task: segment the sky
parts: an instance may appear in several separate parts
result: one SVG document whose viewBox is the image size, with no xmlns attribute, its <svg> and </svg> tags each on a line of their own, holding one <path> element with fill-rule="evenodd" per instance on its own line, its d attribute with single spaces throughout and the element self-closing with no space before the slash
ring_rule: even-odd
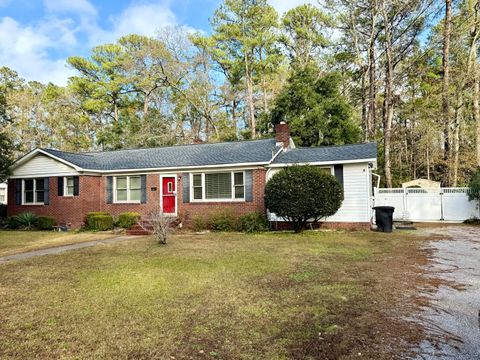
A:
<svg viewBox="0 0 480 360">
<path fill-rule="evenodd" d="M 91 47 L 102 44 L 112 42 L 124 35 L 132 33 L 152 36 L 160 28 L 166 26 L 183 26 L 192 30 L 210 32 L 209 19 L 222 0 L 56 0 L 0 0 L 0 66 L 6 66 L 18 72 L 21 77 L 46 83 L 51 82 L 58 85 L 66 85 L 69 77 L 76 74 L 66 63 L 67 57 L 76 55 L 88 57 Z M 270 4 L 281 14 L 291 8 L 307 2 L 314 3 L 314 0 L 269 0 Z"/>
</svg>

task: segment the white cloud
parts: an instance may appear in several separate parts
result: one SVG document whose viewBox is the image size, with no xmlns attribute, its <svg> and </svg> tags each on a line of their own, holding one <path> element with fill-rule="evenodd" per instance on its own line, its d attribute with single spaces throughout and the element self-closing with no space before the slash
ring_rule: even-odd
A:
<svg viewBox="0 0 480 360">
<path fill-rule="evenodd" d="M 126 8 L 120 13 L 109 17 L 106 25 L 99 22 L 97 9 L 87 0 L 44 0 L 45 16 L 36 23 L 24 25 L 9 17 L 0 17 L 0 64 L 11 68 L 28 80 L 37 80 L 45 83 L 52 82 L 59 85 L 65 85 L 69 77 L 76 73 L 66 65 L 66 57 L 88 51 L 90 47 L 109 42 L 113 42 L 122 36 L 133 33 L 154 36 L 160 27 L 177 25 L 177 18 L 169 6 L 169 0 L 162 0 L 152 3 L 133 4 Z M 5 3 L 10 0 L 0 0 L 0 6 Z M 59 58 L 59 54 L 65 54 L 63 58 Z"/>
<path fill-rule="evenodd" d="M 274 7 L 281 17 L 284 13 L 293 8 L 307 3 L 314 4 L 314 5 L 318 4 L 317 1 L 313 0 L 269 0 L 270 5 Z"/>
<path fill-rule="evenodd" d="M 0 63 L 13 69 L 19 73 L 19 75 L 29 80 L 37 80 L 45 83 L 52 82 L 61 85 L 66 84 L 68 77 L 72 75 L 72 71 L 66 67 L 64 59 L 53 60 L 49 58 L 48 50 L 57 46 L 63 40 L 54 39 L 49 37 L 44 33 L 46 29 L 31 27 L 24 27 L 13 19 L 5 16 L 0 22 Z M 53 29 L 59 27 L 55 24 L 51 24 Z"/>
<path fill-rule="evenodd" d="M 132 33 L 149 36 L 154 36 L 160 27 L 173 26 L 177 24 L 177 20 L 175 15 L 166 2 L 158 4 L 146 4 L 132 5 L 123 10 L 119 15 L 111 15 L 108 19 L 109 24 L 108 28 L 102 28 L 97 25 L 86 29 L 88 33 L 90 46 L 114 42 L 121 37 Z"/>
<path fill-rule="evenodd" d="M 72 13 L 91 16 L 97 16 L 97 10 L 89 1 L 85 0 L 44 0 L 44 6 L 47 11 L 53 13 Z"/>
</svg>

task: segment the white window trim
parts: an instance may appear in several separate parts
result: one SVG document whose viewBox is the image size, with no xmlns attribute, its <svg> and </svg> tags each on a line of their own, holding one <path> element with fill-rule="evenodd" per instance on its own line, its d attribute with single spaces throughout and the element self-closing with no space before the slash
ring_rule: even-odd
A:
<svg viewBox="0 0 480 360">
<path fill-rule="evenodd" d="M 178 191 L 178 183 L 177 174 L 161 174 L 160 177 L 160 189 L 159 193 L 160 197 L 160 208 L 163 213 L 163 178 L 174 178 L 175 184 L 175 190 L 172 195 L 175 196 L 175 212 L 173 213 L 165 213 L 163 214 L 167 217 L 176 217 L 178 214 L 178 195 L 177 197 Z"/>
<path fill-rule="evenodd" d="M 43 202 L 37 202 L 37 187 L 36 189 L 37 183 L 37 179 L 42 179 L 40 178 L 29 178 L 27 179 L 22 179 L 22 205 L 28 206 L 32 206 L 45 205 L 45 203 Z M 33 180 L 33 196 L 34 202 L 28 203 L 25 202 L 25 180 Z M 44 190 L 44 194 L 45 196 L 45 192 Z"/>
<path fill-rule="evenodd" d="M 133 177 L 142 177 L 139 175 L 118 175 L 113 178 L 113 203 L 124 204 L 140 204 L 142 199 L 138 200 L 130 200 L 130 195 L 131 197 L 130 190 L 130 178 Z M 126 177 L 126 183 L 127 189 L 126 187 L 127 195 L 127 200 L 117 200 L 117 178 L 120 177 Z"/>
<path fill-rule="evenodd" d="M 67 184 L 67 180 L 68 178 L 72 178 L 73 181 L 74 176 L 65 176 L 63 179 L 63 196 L 66 197 L 74 197 L 74 193 L 75 191 L 73 186 L 73 190 L 72 194 L 67 194 L 67 188 L 68 190 Z"/>
<path fill-rule="evenodd" d="M 223 202 L 245 202 L 246 189 L 245 178 L 245 170 L 232 170 L 230 171 L 215 171 L 204 173 L 206 172 L 198 173 L 200 172 L 191 173 L 189 174 L 190 178 L 189 186 L 190 190 L 190 202 L 195 203 Z M 230 173 L 231 177 L 231 198 L 209 199 L 206 198 L 205 174 L 209 174 L 222 173 Z M 243 173 L 243 183 L 244 191 L 243 198 L 235 198 L 235 191 L 234 174 L 236 173 Z M 202 199 L 194 199 L 194 195 L 193 176 L 199 174 L 201 175 Z"/>
</svg>

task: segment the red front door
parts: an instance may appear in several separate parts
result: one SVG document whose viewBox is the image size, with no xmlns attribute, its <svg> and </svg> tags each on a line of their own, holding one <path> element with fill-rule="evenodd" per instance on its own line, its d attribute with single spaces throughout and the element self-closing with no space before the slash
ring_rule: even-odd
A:
<svg viewBox="0 0 480 360">
<path fill-rule="evenodd" d="M 175 177 L 162 177 L 162 209 L 164 213 L 169 214 L 176 213 L 176 188 Z"/>
</svg>

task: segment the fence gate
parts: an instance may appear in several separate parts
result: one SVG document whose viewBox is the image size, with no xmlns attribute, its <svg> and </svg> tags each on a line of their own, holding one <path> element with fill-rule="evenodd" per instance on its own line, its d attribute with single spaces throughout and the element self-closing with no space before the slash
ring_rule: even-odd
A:
<svg viewBox="0 0 480 360">
<path fill-rule="evenodd" d="M 375 188 L 374 206 L 394 206 L 395 210 L 393 215 L 395 220 L 428 221 L 462 221 L 474 217 L 480 217 L 479 209 L 476 201 L 470 202 L 468 199 L 468 188 L 403 188 L 383 189 Z"/>
</svg>

